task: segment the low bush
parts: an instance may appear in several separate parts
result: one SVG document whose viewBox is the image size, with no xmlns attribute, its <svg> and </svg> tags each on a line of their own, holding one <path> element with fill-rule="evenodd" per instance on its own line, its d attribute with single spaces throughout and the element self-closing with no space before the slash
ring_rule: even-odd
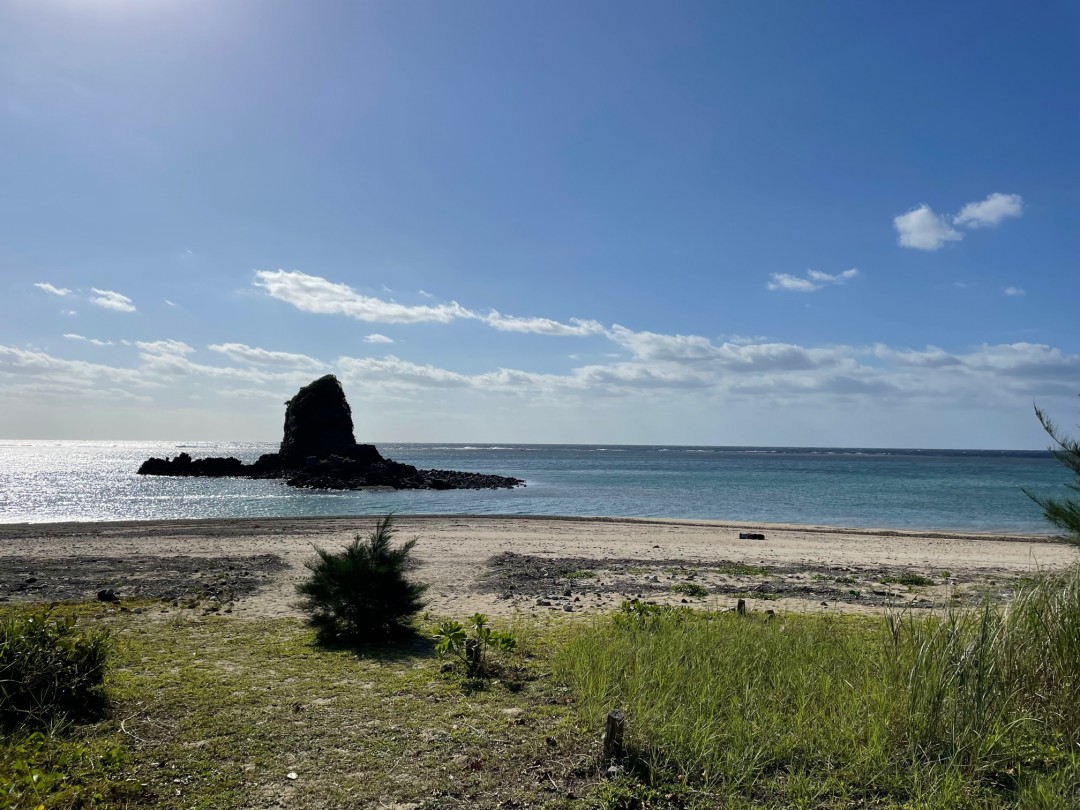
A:
<svg viewBox="0 0 1080 810">
<path fill-rule="evenodd" d="M 302 599 L 300 605 L 309 615 L 309 620 L 322 642 L 378 640 L 400 634 L 406 630 L 409 618 L 425 606 L 422 597 L 428 585 L 409 580 L 406 574 L 410 563 L 410 554 L 417 541 L 413 539 L 395 548 L 390 545 L 394 532 L 392 517 L 388 515 L 379 520 L 366 540 L 359 535 L 340 553 L 317 548 L 318 558 L 306 564 L 312 575 L 296 587 Z"/>
<path fill-rule="evenodd" d="M 102 707 L 104 700 L 101 689 L 108 655 L 108 637 L 104 631 L 81 629 L 73 618 L 56 617 L 47 609 L 28 614 L 12 611 L 0 618 L 0 725 L 7 730 L 16 726 L 41 726 L 63 717 L 79 718 L 91 715 Z"/>
</svg>

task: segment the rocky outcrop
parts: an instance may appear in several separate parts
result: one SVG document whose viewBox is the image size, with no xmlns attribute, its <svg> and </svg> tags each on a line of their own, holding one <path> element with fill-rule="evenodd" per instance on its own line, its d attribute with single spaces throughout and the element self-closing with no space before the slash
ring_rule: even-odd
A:
<svg viewBox="0 0 1080 810">
<path fill-rule="evenodd" d="M 511 488 L 525 484 L 519 479 L 503 476 L 444 470 L 424 470 L 384 458 L 374 445 L 355 443 L 351 411 L 340 383 L 333 375 L 327 375 L 302 388 L 286 405 L 284 433 L 279 452 L 262 455 L 256 462 L 248 465 L 233 457 L 193 459 L 185 452 L 171 459 L 150 458 L 140 466 L 138 473 L 145 475 L 219 477 L 280 478 L 295 487 L 344 490 L 377 487 L 400 489 L 484 489 Z"/>
<path fill-rule="evenodd" d="M 303 387 L 286 405 L 284 428 L 279 453 L 283 465 L 297 468 L 303 466 L 308 458 L 328 459 L 333 456 L 352 458 L 356 447 L 351 410 L 341 385 L 335 376 L 327 375 Z M 367 445 L 375 457 L 380 456 L 373 446 Z"/>
</svg>

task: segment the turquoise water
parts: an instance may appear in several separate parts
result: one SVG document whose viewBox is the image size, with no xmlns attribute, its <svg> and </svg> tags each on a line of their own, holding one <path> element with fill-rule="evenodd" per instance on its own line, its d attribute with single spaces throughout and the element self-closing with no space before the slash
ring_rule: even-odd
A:
<svg viewBox="0 0 1080 810">
<path fill-rule="evenodd" d="M 1020 490 L 1067 495 L 1068 475 L 1046 452 L 633 446 L 379 444 L 384 456 L 421 467 L 487 472 L 524 478 L 528 486 L 514 490 L 427 492 L 320 492 L 292 489 L 277 481 L 160 478 L 135 475 L 138 465 L 150 455 L 236 456 L 248 462 L 277 448 L 275 444 L 200 442 L 84 442 L 0 441 L 0 523 L 184 518 L 401 514 L 485 514 L 670 517 L 896 528 L 1050 533 L 1038 509 Z"/>
</svg>

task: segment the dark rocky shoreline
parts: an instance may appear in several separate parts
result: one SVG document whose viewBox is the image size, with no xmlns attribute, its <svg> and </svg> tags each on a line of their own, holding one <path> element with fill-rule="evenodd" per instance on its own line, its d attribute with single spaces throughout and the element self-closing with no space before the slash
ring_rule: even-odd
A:
<svg viewBox="0 0 1080 810">
<path fill-rule="evenodd" d="M 388 488 L 398 490 L 507 489 L 525 485 L 524 480 L 500 475 L 448 470 L 422 469 L 379 457 L 378 461 L 369 462 L 338 456 L 327 459 L 310 459 L 304 469 L 292 469 L 282 465 L 279 454 L 266 454 L 253 464 L 245 464 L 235 457 L 193 459 L 185 452 L 171 459 L 150 458 L 140 466 L 137 474 L 182 477 L 243 477 L 257 479 L 284 479 L 289 487 L 334 490 L 359 490 L 369 488 Z M 362 447 L 375 448 L 370 445 L 356 445 Z"/>
<path fill-rule="evenodd" d="M 398 490 L 502 489 L 524 486 L 524 480 L 506 476 L 447 470 L 425 470 L 384 458 L 373 444 L 357 444 L 354 438 L 351 411 L 339 381 L 333 375 L 327 375 L 304 387 L 287 403 L 283 438 L 278 453 L 265 454 L 252 464 L 246 464 L 235 457 L 194 459 L 185 452 L 173 458 L 150 458 L 137 469 L 140 475 L 199 477 L 242 477 L 258 479 L 284 479 L 290 487 L 336 490 L 357 490 L 369 488 L 388 488 Z"/>
</svg>

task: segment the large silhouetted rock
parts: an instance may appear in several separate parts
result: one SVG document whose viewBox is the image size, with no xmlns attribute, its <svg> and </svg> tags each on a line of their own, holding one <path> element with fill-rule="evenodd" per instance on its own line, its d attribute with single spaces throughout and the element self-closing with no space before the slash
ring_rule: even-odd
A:
<svg viewBox="0 0 1080 810">
<path fill-rule="evenodd" d="M 350 459 L 356 446 L 351 410 L 339 381 L 334 375 L 327 375 L 303 387 L 286 405 L 284 432 L 279 453 L 283 465 L 299 469 L 304 466 L 308 458 L 327 459 L 334 455 Z"/>
<path fill-rule="evenodd" d="M 284 478 L 290 486 L 325 489 L 359 489 L 369 487 L 382 487 L 398 489 L 472 489 L 511 488 L 525 483 L 519 479 L 502 476 L 443 470 L 422 470 L 384 458 L 373 445 L 355 443 L 351 411 L 340 383 L 334 375 L 327 375 L 304 387 L 287 403 L 283 438 L 278 453 L 263 454 L 255 463 L 246 464 L 235 458 L 216 458 L 194 459 L 184 452 L 173 459 L 150 458 L 137 471 L 146 475 L 222 477 Z"/>
</svg>

